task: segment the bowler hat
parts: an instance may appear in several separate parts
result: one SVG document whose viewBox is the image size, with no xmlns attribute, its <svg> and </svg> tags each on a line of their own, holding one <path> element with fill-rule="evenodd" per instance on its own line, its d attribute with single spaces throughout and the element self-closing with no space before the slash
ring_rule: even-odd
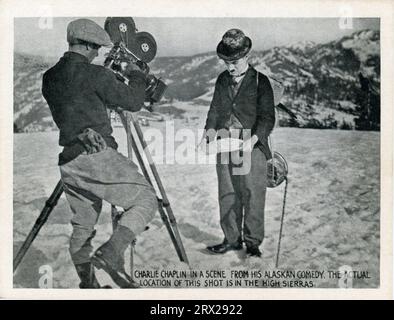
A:
<svg viewBox="0 0 394 320">
<path fill-rule="evenodd" d="M 245 56 L 250 50 L 252 46 L 252 42 L 250 38 L 246 36 L 241 30 L 237 29 L 229 29 L 223 36 L 217 47 L 217 54 L 221 59 L 226 60 L 237 60 Z"/>
<path fill-rule="evenodd" d="M 105 30 L 92 20 L 86 19 L 79 19 L 72 21 L 68 24 L 67 31 L 67 41 L 71 44 L 77 43 L 82 40 L 83 41 L 95 44 L 101 46 L 111 46 L 112 43 L 108 34 Z"/>
</svg>

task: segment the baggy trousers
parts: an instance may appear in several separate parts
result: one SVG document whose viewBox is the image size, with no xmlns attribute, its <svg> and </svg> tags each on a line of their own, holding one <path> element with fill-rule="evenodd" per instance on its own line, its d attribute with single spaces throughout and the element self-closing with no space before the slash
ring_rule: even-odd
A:
<svg viewBox="0 0 394 320">
<path fill-rule="evenodd" d="M 70 254 L 75 265 L 90 261 L 92 250 L 91 240 L 95 233 L 94 227 L 98 220 L 102 207 L 102 199 L 125 210 L 117 224 L 128 227 L 136 235 L 140 234 L 145 228 L 148 223 L 152 220 L 157 209 L 157 199 L 153 188 L 138 171 L 138 167 L 130 160 L 112 148 L 108 148 L 100 152 L 92 154 L 81 154 L 76 158 L 60 167 L 61 178 L 63 182 L 66 196 L 73 214 L 71 222 L 73 229 L 70 241 Z"/>
<path fill-rule="evenodd" d="M 225 236 L 225 242 L 234 243 L 243 239 L 247 246 L 254 245 L 260 246 L 264 238 L 264 215 L 267 181 L 267 162 L 265 154 L 258 148 L 254 148 L 250 157 L 250 169 L 241 174 L 237 175 L 234 170 L 240 166 L 237 162 L 234 165 L 232 154 L 219 154 L 216 167 L 218 179 L 220 216 L 220 224 Z M 229 159 L 227 164 L 222 161 L 224 155 Z"/>
</svg>

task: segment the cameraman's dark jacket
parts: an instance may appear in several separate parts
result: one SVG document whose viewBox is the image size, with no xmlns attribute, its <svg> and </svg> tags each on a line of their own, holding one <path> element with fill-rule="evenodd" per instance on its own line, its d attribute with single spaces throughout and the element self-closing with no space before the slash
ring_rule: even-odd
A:
<svg viewBox="0 0 394 320">
<path fill-rule="evenodd" d="M 215 89 L 209 112 L 206 121 L 205 130 L 212 129 L 216 130 L 227 129 L 226 125 L 229 121 L 230 117 L 232 113 L 239 121 L 244 129 L 251 129 L 251 135 L 256 134 L 259 140 L 255 146 L 260 148 L 265 154 L 267 159 L 271 159 L 271 154 L 268 145 L 268 137 L 274 127 L 275 121 L 275 117 L 274 100 L 272 88 L 268 78 L 264 75 L 258 72 L 250 65 L 236 95 L 232 98 L 231 89 L 231 83 L 232 79 L 228 71 L 225 71 L 219 75 L 215 85 Z M 259 79 L 257 80 L 257 75 L 259 75 Z"/>
<path fill-rule="evenodd" d="M 145 98 L 145 77 L 140 71 L 134 71 L 130 77 L 129 86 L 118 80 L 113 72 L 101 66 L 90 64 L 87 58 L 77 53 L 71 52 L 66 52 L 56 65 L 43 74 L 42 93 L 48 104 L 54 120 L 60 131 L 59 136 L 59 145 L 65 147 L 59 157 L 59 165 L 65 164 L 75 158 L 85 150 L 83 144 L 78 140 L 77 135 L 83 132 L 85 128 L 90 128 L 101 134 L 108 146 L 117 149 L 117 144 L 112 134 L 112 129 L 106 107 L 113 108 L 119 107 L 131 111 L 137 111 L 141 109 Z"/>
</svg>

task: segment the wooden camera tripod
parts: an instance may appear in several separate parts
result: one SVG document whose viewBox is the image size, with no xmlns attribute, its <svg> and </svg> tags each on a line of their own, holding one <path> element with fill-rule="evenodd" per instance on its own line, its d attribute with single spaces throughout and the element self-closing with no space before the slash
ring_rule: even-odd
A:
<svg viewBox="0 0 394 320">
<path fill-rule="evenodd" d="M 133 151 L 136 156 L 138 163 L 143 174 L 149 183 L 154 187 L 158 201 L 158 207 L 161 218 L 169 234 L 179 258 L 181 262 L 189 263 L 187 257 L 177 226 L 176 220 L 157 170 L 149 151 L 141 129 L 138 122 L 134 118 L 131 112 L 118 110 L 122 123 L 126 131 L 127 136 L 128 158 L 132 158 Z M 46 202 L 44 207 L 31 230 L 15 256 L 13 263 L 13 271 L 15 272 L 32 243 L 47 220 L 50 214 L 57 203 L 64 190 L 62 181 L 60 179 L 51 195 Z M 112 206 L 112 215 L 113 227 L 116 227 L 116 221 L 119 213 L 115 206 Z M 139 148 L 140 146 L 148 164 L 147 166 Z M 147 171 L 149 166 L 151 174 Z M 132 132 L 132 128 L 134 128 L 135 133 Z M 134 265 L 131 260 L 131 267 Z"/>
</svg>

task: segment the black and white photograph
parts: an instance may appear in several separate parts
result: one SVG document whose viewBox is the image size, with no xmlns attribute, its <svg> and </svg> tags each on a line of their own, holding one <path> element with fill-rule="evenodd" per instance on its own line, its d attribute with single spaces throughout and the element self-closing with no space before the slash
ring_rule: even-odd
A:
<svg viewBox="0 0 394 320">
<path fill-rule="evenodd" d="M 232 8 L 231 15 L 157 16 L 134 14 L 130 5 L 118 14 L 103 10 L 101 15 L 67 14 L 26 15 L 13 17 L 12 84 L 13 117 L 11 182 L 12 212 L 7 213 L 12 222 L 12 254 L 7 260 L 12 266 L 12 289 L 106 289 L 168 289 L 169 293 L 181 289 L 245 289 L 255 290 L 318 289 L 382 289 L 382 276 L 382 223 L 391 230 L 391 212 L 382 210 L 382 167 L 392 168 L 392 163 L 382 164 L 382 138 L 384 107 L 382 69 L 388 67 L 381 60 L 384 21 L 379 15 L 355 16 L 350 5 L 342 8 L 338 2 L 337 16 L 242 16 Z"/>
</svg>

